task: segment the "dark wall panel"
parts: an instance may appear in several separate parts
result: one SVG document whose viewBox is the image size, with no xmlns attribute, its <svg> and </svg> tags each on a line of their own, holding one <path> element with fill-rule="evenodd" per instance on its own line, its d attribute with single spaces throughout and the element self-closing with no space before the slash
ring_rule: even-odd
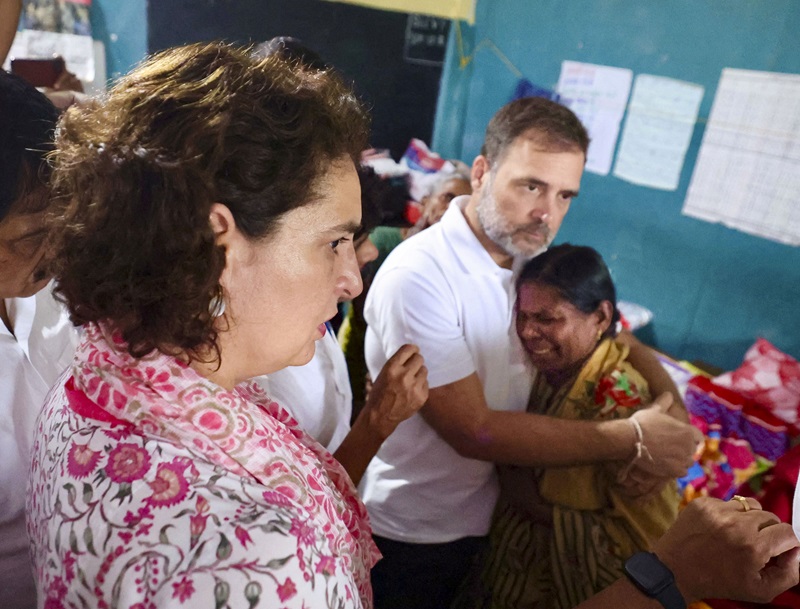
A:
<svg viewBox="0 0 800 609">
<path fill-rule="evenodd" d="M 404 44 L 408 15 L 316 0 L 158 0 L 148 4 L 148 50 L 152 52 L 185 43 L 220 39 L 232 42 L 251 43 L 263 41 L 279 35 L 296 37 L 315 50 L 355 83 L 356 89 L 372 110 L 373 122 L 372 145 L 390 148 L 395 159 L 404 151 L 410 138 L 417 137 L 430 143 L 441 70 L 438 66 L 412 64 L 404 60 Z"/>
</svg>

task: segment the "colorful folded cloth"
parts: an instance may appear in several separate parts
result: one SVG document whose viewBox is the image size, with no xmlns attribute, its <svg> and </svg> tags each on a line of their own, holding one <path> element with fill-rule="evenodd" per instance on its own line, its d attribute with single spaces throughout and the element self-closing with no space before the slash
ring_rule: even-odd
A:
<svg viewBox="0 0 800 609">
<path fill-rule="evenodd" d="M 690 380 L 685 396 L 685 402 L 692 423 L 705 434 L 705 446 L 698 460 L 686 475 L 678 481 L 685 503 L 697 496 L 710 496 L 726 500 L 733 496 L 739 486 L 751 478 L 768 470 L 789 447 L 789 436 L 786 424 L 750 399 L 732 390 L 716 385 L 713 380 L 705 377 L 695 377 Z"/>
<path fill-rule="evenodd" d="M 800 468 L 800 445 L 790 447 L 800 434 L 800 363 L 762 338 L 748 350 L 741 367 L 713 379 L 694 377 L 689 383 L 684 399 L 692 421 L 706 436 L 705 451 L 686 477 L 678 481 L 686 502 L 699 494 L 728 499 L 734 494 L 755 497 L 765 510 L 773 512 L 784 522 L 792 522 L 793 498 Z M 800 585 L 783 593 L 767 605 L 723 600 L 705 600 L 711 609 L 777 609 L 800 608 Z"/>
<path fill-rule="evenodd" d="M 764 409 L 789 426 L 789 433 L 794 436 L 800 433 L 800 369 L 800 362 L 780 350 L 763 338 L 759 338 L 746 353 L 742 365 L 735 370 L 721 375 L 714 380 L 715 384 L 737 392 Z"/>
</svg>

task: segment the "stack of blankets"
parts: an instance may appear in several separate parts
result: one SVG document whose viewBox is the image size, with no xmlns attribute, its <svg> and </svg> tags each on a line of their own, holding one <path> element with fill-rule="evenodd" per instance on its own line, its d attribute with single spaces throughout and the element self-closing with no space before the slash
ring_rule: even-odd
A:
<svg viewBox="0 0 800 609">
<path fill-rule="evenodd" d="M 758 339 L 747 352 L 741 367 L 714 378 L 697 374 L 688 381 L 684 400 L 692 422 L 705 434 L 705 448 L 687 475 L 679 481 L 685 503 L 698 496 L 711 496 L 726 500 L 737 494 L 758 498 L 764 508 L 775 513 L 785 522 L 791 522 L 794 491 L 800 472 L 800 362 L 780 350 L 764 339 Z M 800 607 L 800 590 L 795 588 L 778 597 L 769 607 Z M 755 606 L 744 603 L 708 601 L 716 609 Z"/>
</svg>

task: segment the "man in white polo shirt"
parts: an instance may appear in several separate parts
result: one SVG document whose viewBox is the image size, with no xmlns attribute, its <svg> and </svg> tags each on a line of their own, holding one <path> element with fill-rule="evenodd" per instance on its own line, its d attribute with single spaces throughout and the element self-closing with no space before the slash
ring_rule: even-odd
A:
<svg viewBox="0 0 800 609">
<path fill-rule="evenodd" d="M 486 536 L 498 492 L 494 463 L 549 467 L 634 458 L 637 436 L 629 420 L 598 423 L 569 421 L 525 413 L 531 382 L 512 323 L 514 299 L 513 276 L 517 266 L 549 245 L 579 188 L 589 140 L 585 130 L 570 110 L 544 99 L 526 98 L 502 107 L 489 124 L 482 153 L 472 162 L 472 196 L 455 199 L 440 223 L 396 247 L 375 277 L 365 308 L 367 364 L 374 375 L 401 343 L 418 344 L 429 372 L 430 398 L 419 414 L 400 424 L 369 466 L 360 487 L 383 559 L 372 571 L 376 609 L 394 607 L 447 608 Z M 639 420 L 652 461 L 638 460 L 633 471 L 641 493 L 671 477 L 683 474 L 691 463 L 697 435 L 690 426 L 663 413 L 664 407 L 654 407 Z M 646 375 L 655 394 L 675 387 L 644 347 L 637 343 L 631 348 L 638 368 Z"/>
</svg>

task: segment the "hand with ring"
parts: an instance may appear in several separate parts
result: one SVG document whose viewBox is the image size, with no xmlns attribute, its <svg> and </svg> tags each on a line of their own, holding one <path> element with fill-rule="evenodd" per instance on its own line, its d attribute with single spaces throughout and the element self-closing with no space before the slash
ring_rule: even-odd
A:
<svg viewBox="0 0 800 609">
<path fill-rule="evenodd" d="M 727 502 L 709 498 L 696 499 L 688 504 L 675 523 L 654 546 L 654 552 L 673 572 L 679 588 L 687 602 L 705 598 L 722 598 L 766 603 L 785 590 L 798 583 L 800 576 L 800 544 L 790 525 L 782 522 L 773 514 L 763 510 L 755 498 L 736 496 Z"/>
</svg>

